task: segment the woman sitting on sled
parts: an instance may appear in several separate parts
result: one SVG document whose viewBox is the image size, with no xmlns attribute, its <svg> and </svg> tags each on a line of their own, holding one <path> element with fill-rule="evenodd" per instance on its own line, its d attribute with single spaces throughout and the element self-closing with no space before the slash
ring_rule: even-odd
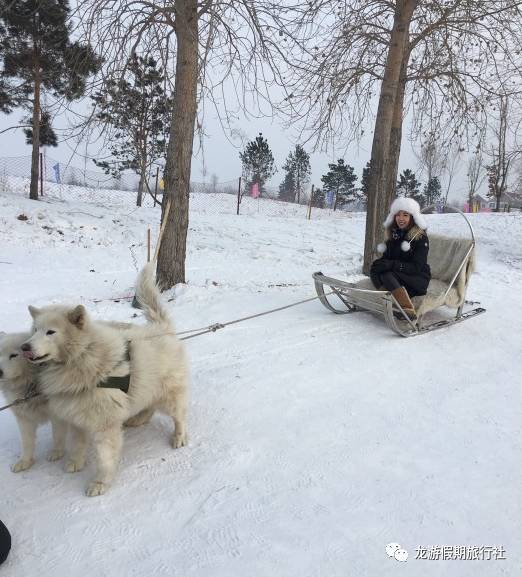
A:
<svg viewBox="0 0 522 577">
<path fill-rule="evenodd" d="M 384 223 L 385 233 L 385 242 L 378 245 L 377 250 L 383 255 L 372 263 L 370 271 L 370 277 L 375 287 L 379 290 L 390 291 L 405 313 L 412 319 L 416 319 L 416 311 L 409 297 L 425 295 L 431 276 L 430 268 L 427 262 L 429 247 L 429 241 L 426 232 L 427 227 L 425 219 L 421 213 L 419 204 L 411 198 L 400 197 L 394 200 L 391 206 L 389 214 Z"/>
</svg>

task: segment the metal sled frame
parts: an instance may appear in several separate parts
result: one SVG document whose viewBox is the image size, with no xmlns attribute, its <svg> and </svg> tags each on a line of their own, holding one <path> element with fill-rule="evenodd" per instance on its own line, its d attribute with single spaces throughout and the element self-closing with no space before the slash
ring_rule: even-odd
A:
<svg viewBox="0 0 522 577">
<path fill-rule="evenodd" d="M 404 337 L 414 336 L 452 325 L 485 312 L 485 308 L 479 307 L 464 312 L 465 296 L 463 303 L 457 308 L 456 316 L 426 324 L 422 323 L 422 317 L 412 322 L 394 297 L 390 292 L 365 289 L 356 287 L 351 283 L 323 275 L 321 272 L 315 272 L 313 277 L 318 297 L 322 304 L 331 311 L 337 314 L 347 314 L 359 311 L 368 311 L 383 316 L 387 325 L 397 334 Z M 475 236 L 470 222 L 460 210 L 446 205 L 443 212 L 459 213 L 465 220 L 469 228 L 471 239 L 471 245 L 449 284 L 444 296 L 446 296 L 456 281 L 463 267 L 467 265 L 469 257 L 475 246 Z M 324 289 L 325 285 L 330 288 L 332 293 L 337 296 L 344 305 L 344 308 L 338 308 L 329 301 Z M 436 209 L 434 205 L 423 209 L 422 213 L 428 213 Z"/>
</svg>

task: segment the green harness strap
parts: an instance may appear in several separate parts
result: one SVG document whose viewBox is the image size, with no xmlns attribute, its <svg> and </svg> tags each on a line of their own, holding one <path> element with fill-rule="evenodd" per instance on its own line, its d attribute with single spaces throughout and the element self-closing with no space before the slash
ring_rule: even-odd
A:
<svg viewBox="0 0 522 577">
<path fill-rule="evenodd" d="M 118 389 L 124 392 L 124 393 L 128 393 L 130 382 L 131 374 L 121 377 L 111 376 L 97 384 L 97 388 L 103 388 Z M 124 360 L 128 362 L 131 360 L 130 355 L 130 341 L 127 341 L 125 352 Z"/>
</svg>

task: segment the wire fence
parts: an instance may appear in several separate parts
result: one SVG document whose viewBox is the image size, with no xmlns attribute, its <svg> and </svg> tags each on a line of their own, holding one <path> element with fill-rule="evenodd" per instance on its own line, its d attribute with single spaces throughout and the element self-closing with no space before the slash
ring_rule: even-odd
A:
<svg viewBox="0 0 522 577">
<path fill-rule="evenodd" d="M 303 197 L 300 203 L 281 200 L 277 188 L 265 187 L 260 191 L 257 187 L 247 186 L 244 179 L 239 178 L 231 181 L 221 182 L 191 182 L 189 204 L 191 211 L 210 214 L 231 214 L 255 216 L 259 215 L 275 217 L 317 218 L 341 218 L 349 216 L 349 211 L 341 209 L 320 208 L 310 204 L 310 190 Z M 112 207 L 119 206 L 131 207 L 137 205 L 139 179 L 138 175 L 129 171 L 122 172 L 117 178 L 103 172 L 73 166 L 42 154 L 40 158 L 39 191 L 40 196 L 61 200 L 74 198 L 79 201 Z M 31 156 L 0 158 L 0 194 L 8 192 L 29 197 L 31 166 Z M 162 171 L 158 166 L 149 177 L 144 187 L 140 206 L 160 208 L 165 195 Z M 356 211 L 361 207 L 353 207 Z"/>
</svg>

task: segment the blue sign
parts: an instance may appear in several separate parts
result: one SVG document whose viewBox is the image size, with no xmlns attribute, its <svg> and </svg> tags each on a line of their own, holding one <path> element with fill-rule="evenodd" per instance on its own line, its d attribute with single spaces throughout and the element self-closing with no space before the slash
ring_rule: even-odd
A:
<svg viewBox="0 0 522 577">
<path fill-rule="evenodd" d="M 55 181 L 59 184 L 61 183 L 60 168 L 59 162 L 52 166 L 55 176 Z"/>
<path fill-rule="evenodd" d="M 331 206 L 333 205 L 334 199 L 334 191 L 328 191 L 326 195 L 326 200 L 328 205 Z"/>
</svg>

